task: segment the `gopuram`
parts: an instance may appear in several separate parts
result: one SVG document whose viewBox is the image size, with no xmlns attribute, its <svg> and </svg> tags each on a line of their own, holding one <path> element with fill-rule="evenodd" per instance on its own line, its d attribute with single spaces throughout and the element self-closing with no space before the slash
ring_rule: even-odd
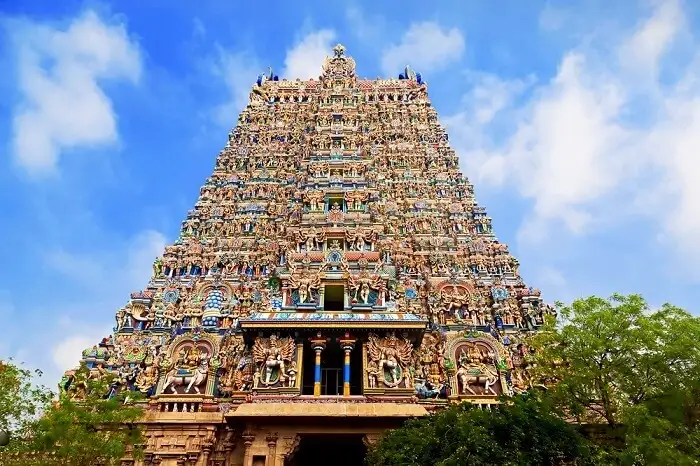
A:
<svg viewBox="0 0 700 466">
<path fill-rule="evenodd" d="M 355 62 L 339 44 L 324 62 L 319 80 L 280 80 L 272 72 L 258 77 L 245 108 L 184 222 L 178 239 L 154 262 L 152 280 L 117 312 L 114 334 L 83 353 L 82 363 L 98 376 L 106 371 L 119 375 L 112 389 L 139 391 L 147 396 L 145 460 L 124 460 L 124 465 L 270 466 L 361 465 L 367 447 L 386 429 L 451 403 L 472 402 L 487 408 L 500 395 L 529 389 L 526 336 L 538 328 L 551 308 L 542 303 L 539 291 L 525 285 L 518 274 L 518 262 L 494 236 L 486 210 L 476 204 L 471 183 L 458 171 L 458 159 L 430 103 L 422 76 L 407 67 L 398 79 L 360 79 L 355 75 Z M 61 389 L 80 397 L 76 371 L 67 371 Z"/>
</svg>

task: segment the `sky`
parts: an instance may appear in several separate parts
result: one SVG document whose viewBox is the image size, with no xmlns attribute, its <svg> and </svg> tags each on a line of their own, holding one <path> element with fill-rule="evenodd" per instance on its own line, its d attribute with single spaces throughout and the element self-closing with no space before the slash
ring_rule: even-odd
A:
<svg viewBox="0 0 700 466">
<path fill-rule="evenodd" d="M 459 155 L 462 170 L 475 186 L 477 199 L 493 218 L 495 233 L 521 262 L 520 274 L 550 302 L 616 293 L 640 293 L 655 307 L 669 301 L 699 315 L 700 281 L 700 3 L 687 0 L 587 0 L 569 1 L 471 0 L 351 2 L 257 2 L 151 0 L 143 2 L 0 0 L 0 294 L 0 358 L 13 357 L 45 372 L 43 382 L 52 385 L 80 358 L 80 352 L 111 332 L 116 310 L 127 303 L 130 292 L 146 287 L 154 258 L 174 239 L 238 117 L 257 75 L 271 66 L 281 78 L 318 78 L 324 58 L 339 41 L 355 59 L 360 77 L 397 77 L 407 64 L 423 75 L 431 99 Z"/>
</svg>

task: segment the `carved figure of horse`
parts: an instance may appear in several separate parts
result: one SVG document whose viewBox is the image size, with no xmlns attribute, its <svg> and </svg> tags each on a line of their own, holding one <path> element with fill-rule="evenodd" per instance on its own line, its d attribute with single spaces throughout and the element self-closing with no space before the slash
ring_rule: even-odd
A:
<svg viewBox="0 0 700 466">
<path fill-rule="evenodd" d="M 176 387 L 186 385 L 185 393 L 189 393 L 192 388 L 194 388 L 197 394 L 201 393 L 199 387 L 207 378 L 207 374 L 209 366 L 208 359 L 204 359 L 197 368 L 190 372 L 185 374 L 178 374 L 178 369 L 174 369 L 166 376 L 166 380 L 161 391 L 165 392 L 166 388 L 170 387 L 172 393 L 177 393 Z"/>
<path fill-rule="evenodd" d="M 494 395 L 498 395 L 492 387 L 497 383 L 499 379 L 498 374 L 491 371 L 485 368 L 471 367 L 467 368 L 461 365 L 456 374 L 461 385 L 461 392 L 464 394 L 469 393 L 473 395 L 479 395 L 471 387 L 470 385 L 476 385 L 483 386 L 484 390 L 482 394 L 492 393 Z"/>
</svg>

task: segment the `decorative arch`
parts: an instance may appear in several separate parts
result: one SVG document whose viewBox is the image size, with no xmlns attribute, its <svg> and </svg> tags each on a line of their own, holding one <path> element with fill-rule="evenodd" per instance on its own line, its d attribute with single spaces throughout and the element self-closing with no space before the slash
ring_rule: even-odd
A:
<svg viewBox="0 0 700 466">
<path fill-rule="evenodd" d="M 505 362 L 506 356 L 505 348 L 489 334 L 474 333 L 461 335 L 451 338 L 446 346 L 445 357 L 451 367 L 450 385 L 452 393 L 463 398 L 476 398 L 489 397 L 493 398 L 508 393 L 509 389 L 505 378 L 506 372 Z"/>
<path fill-rule="evenodd" d="M 463 280 L 448 280 L 439 281 L 435 286 L 435 289 L 439 292 L 444 290 L 449 291 L 458 289 L 465 291 L 470 295 L 476 291 L 474 286 L 471 282 Z"/>
<path fill-rule="evenodd" d="M 205 300 L 209 292 L 216 289 L 220 290 L 224 293 L 225 297 L 229 297 L 233 295 L 234 291 L 232 285 L 226 282 L 222 281 L 216 282 L 206 282 L 201 285 L 197 291 L 197 294 L 204 300 Z"/>
<path fill-rule="evenodd" d="M 220 310 L 225 302 L 234 295 L 234 289 L 229 283 L 221 282 L 216 282 L 212 283 L 205 283 L 197 290 L 196 295 L 202 305 L 203 310 Z"/>
<path fill-rule="evenodd" d="M 206 395 L 213 395 L 215 379 L 219 364 L 218 358 L 219 344 L 217 337 L 206 334 L 201 335 L 189 332 L 175 338 L 171 343 L 167 359 L 160 365 L 162 369 L 157 391 L 161 395 L 166 394 L 170 395 L 174 394 L 183 395 L 189 394 Z M 206 354 L 207 364 L 206 377 L 196 389 L 196 393 L 189 393 L 184 390 L 188 382 L 181 377 L 194 377 L 196 373 L 193 366 L 185 366 L 184 370 L 181 361 L 181 356 L 185 356 L 194 349 L 198 350 L 202 354 Z M 168 390 L 173 390 L 172 379 L 181 380 L 177 385 L 174 392 L 168 391 L 164 392 L 163 388 L 169 384 Z"/>
<path fill-rule="evenodd" d="M 466 344 L 477 344 L 486 348 L 496 356 L 504 359 L 506 355 L 505 348 L 488 333 L 479 332 L 482 334 L 477 333 L 473 334 L 459 335 L 450 339 L 446 347 L 445 357 L 455 362 L 457 361 L 456 354 L 460 347 Z"/>
<path fill-rule="evenodd" d="M 218 341 L 213 337 L 207 334 L 201 335 L 195 335 L 191 333 L 185 333 L 175 338 L 170 345 L 170 360 L 173 361 L 177 356 L 180 350 L 192 347 L 200 348 L 206 351 L 210 359 L 218 358 Z"/>
</svg>

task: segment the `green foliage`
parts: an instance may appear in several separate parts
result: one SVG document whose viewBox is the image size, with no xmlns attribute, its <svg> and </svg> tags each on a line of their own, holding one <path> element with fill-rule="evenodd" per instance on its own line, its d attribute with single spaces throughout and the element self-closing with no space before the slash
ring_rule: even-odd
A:
<svg viewBox="0 0 700 466">
<path fill-rule="evenodd" d="M 432 465 L 523 464 L 672 465 L 697 465 L 700 457 L 700 319 L 669 304 L 653 311 L 640 295 L 614 295 L 609 299 L 594 297 L 576 300 L 569 306 L 557 304 L 559 319 L 551 319 L 531 341 L 534 351 L 529 360 L 528 369 L 533 379 L 544 382 L 548 388 L 542 400 L 511 400 L 489 412 L 463 406 L 454 407 L 426 418 L 408 422 L 404 427 L 388 433 L 370 452 L 367 465 Z M 573 429 L 571 420 L 583 424 L 589 440 L 585 440 Z"/>
<path fill-rule="evenodd" d="M 407 421 L 403 427 L 389 432 L 369 450 L 365 464 L 375 466 L 422 466 L 517 465 L 597 464 L 587 443 L 577 432 L 574 427 L 550 413 L 550 409 L 533 397 L 527 398 L 518 397 L 485 411 L 467 403 L 457 405 L 424 418 Z"/>
<path fill-rule="evenodd" d="M 11 359 L 7 361 L 0 360 L 0 430 L 9 432 L 14 438 L 26 431 L 30 422 L 48 405 L 54 396 L 46 387 L 36 386 L 32 383 L 33 373 L 14 364 Z M 36 371 L 35 375 L 41 375 L 40 371 Z"/>
<path fill-rule="evenodd" d="M 535 354 L 532 372 L 536 378 L 552 381 L 548 396 L 578 422 L 604 422 L 611 426 L 623 424 L 625 429 L 624 447 L 608 460 L 622 464 L 697 464 L 695 458 L 700 457 L 700 447 L 698 430 L 700 419 L 700 320 L 681 309 L 667 304 L 660 309 L 652 311 L 640 295 L 614 295 L 608 300 L 595 297 L 576 300 L 569 306 L 557 304 L 560 320 L 548 322 L 544 330 L 533 339 Z"/>
<path fill-rule="evenodd" d="M 118 394 L 110 399 L 105 396 L 109 391 L 110 376 L 97 377 L 84 366 L 77 371 L 70 390 L 57 397 L 44 387 L 35 387 L 32 383 L 31 373 L 9 362 L 1 363 L 0 382 L 3 388 L 0 398 L 0 425 L 11 430 L 10 444 L 0 452 L 0 464 L 45 465 L 53 464 L 74 465 L 92 465 L 97 463 L 105 465 L 119 464 L 127 451 L 142 441 L 142 432 L 134 423 L 140 419 L 143 413 L 141 408 L 126 400 L 124 395 Z"/>
</svg>

